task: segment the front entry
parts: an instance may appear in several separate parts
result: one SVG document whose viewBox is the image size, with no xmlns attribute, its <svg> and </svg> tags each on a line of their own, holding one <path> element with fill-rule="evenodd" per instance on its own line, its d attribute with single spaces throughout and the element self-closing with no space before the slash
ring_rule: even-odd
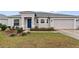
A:
<svg viewBox="0 0 79 59">
<path fill-rule="evenodd" d="M 31 19 L 28 19 L 27 22 L 27 27 L 30 28 L 32 27 L 32 23 Z"/>
</svg>

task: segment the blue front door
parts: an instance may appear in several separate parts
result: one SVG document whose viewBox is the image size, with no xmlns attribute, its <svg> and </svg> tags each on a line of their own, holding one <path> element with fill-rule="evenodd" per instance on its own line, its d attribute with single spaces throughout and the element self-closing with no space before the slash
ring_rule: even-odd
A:
<svg viewBox="0 0 79 59">
<path fill-rule="evenodd" d="M 28 25 L 27 23 L 28 28 L 31 28 L 31 22 L 32 24 L 31 19 L 28 19 L 27 21 Z"/>
</svg>

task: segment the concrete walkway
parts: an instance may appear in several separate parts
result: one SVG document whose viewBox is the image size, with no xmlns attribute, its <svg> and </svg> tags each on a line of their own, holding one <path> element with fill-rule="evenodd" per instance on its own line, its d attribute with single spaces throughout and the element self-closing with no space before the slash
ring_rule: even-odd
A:
<svg viewBox="0 0 79 59">
<path fill-rule="evenodd" d="M 79 40 L 79 30 L 59 30 L 58 32 L 63 34 L 74 38 Z"/>
</svg>

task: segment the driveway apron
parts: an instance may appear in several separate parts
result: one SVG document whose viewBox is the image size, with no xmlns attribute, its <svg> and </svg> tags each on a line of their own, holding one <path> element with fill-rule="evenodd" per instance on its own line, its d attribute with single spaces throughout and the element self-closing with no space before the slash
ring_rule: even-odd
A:
<svg viewBox="0 0 79 59">
<path fill-rule="evenodd" d="M 59 30 L 58 32 L 63 34 L 74 38 L 79 40 L 79 30 Z"/>
</svg>

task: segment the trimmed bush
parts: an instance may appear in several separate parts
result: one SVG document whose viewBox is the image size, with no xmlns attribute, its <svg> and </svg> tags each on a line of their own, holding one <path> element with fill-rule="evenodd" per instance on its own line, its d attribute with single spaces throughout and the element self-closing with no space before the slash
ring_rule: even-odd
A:
<svg viewBox="0 0 79 59">
<path fill-rule="evenodd" d="M 7 25 L 3 24 L 0 23 L 0 27 L 2 31 L 6 30 L 7 29 Z"/>
<path fill-rule="evenodd" d="M 2 24 L 0 22 L 0 32 L 1 30 Z"/>
<path fill-rule="evenodd" d="M 30 34 L 30 32 L 27 32 L 27 34 Z"/>
<path fill-rule="evenodd" d="M 14 27 L 13 25 L 12 30 L 15 30 L 15 26 Z"/>
<path fill-rule="evenodd" d="M 26 36 L 28 34 L 26 33 L 21 33 L 21 36 Z"/>
<path fill-rule="evenodd" d="M 9 28 L 11 31 L 11 26 L 6 27 Z"/>
<path fill-rule="evenodd" d="M 35 26 L 35 29 L 38 29 L 38 26 Z"/>
<path fill-rule="evenodd" d="M 23 28 L 16 28 L 17 32 L 18 33 L 22 33 L 23 32 Z"/>
<path fill-rule="evenodd" d="M 55 29 L 53 28 L 33 28 L 29 30 L 33 31 L 55 31 Z"/>
<path fill-rule="evenodd" d="M 17 35 L 13 33 L 8 36 L 13 37 Z"/>
<path fill-rule="evenodd" d="M 5 31 L 7 29 L 7 25 L 2 25 L 1 28 L 2 31 Z"/>
<path fill-rule="evenodd" d="M 2 25 L 0 22 L 0 27 L 1 29 Z"/>
</svg>

